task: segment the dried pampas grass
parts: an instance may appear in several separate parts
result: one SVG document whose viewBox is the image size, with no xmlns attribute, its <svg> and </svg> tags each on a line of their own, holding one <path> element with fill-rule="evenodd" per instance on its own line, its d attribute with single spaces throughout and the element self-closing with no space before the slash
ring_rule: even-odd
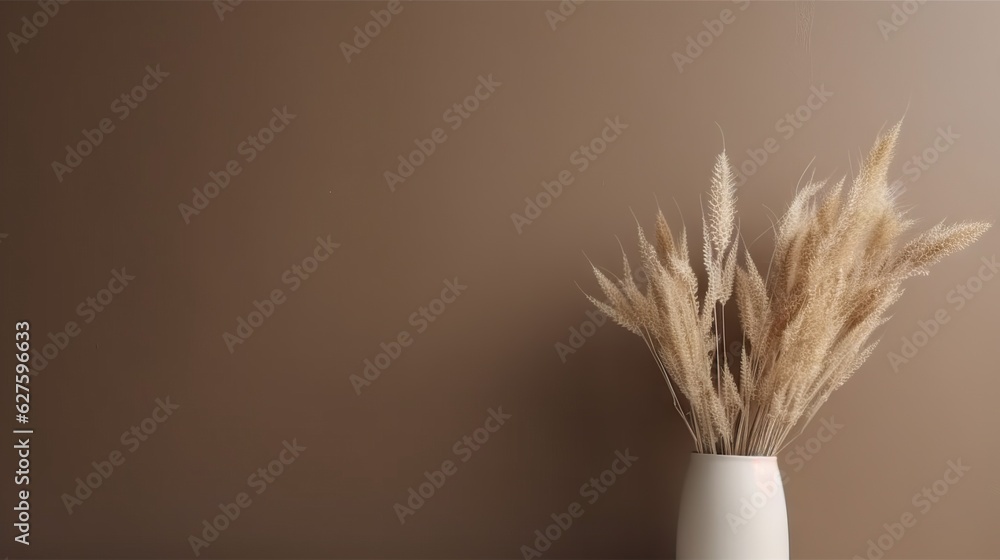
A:
<svg viewBox="0 0 1000 560">
<path fill-rule="evenodd" d="M 899 239 L 914 225 L 896 205 L 896 193 L 886 176 L 899 133 L 899 124 L 878 138 L 851 185 L 811 181 L 801 188 L 775 227 L 775 250 L 762 276 L 747 250 L 739 264 L 735 179 L 725 152 L 716 157 L 704 220 L 703 256 L 707 279 L 703 294 L 689 257 L 685 229 L 676 240 L 661 211 L 657 213 L 653 243 L 638 226 L 640 265 L 649 281 L 643 291 L 636 283 L 626 255 L 622 278 L 611 279 L 594 266 L 593 270 L 605 300 L 587 296 L 601 311 L 645 341 L 668 384 L 674 404 L 694 440 L 697 452 L 742 455 L 777 455 L 795 427 L 805 427 L 832 392 L 845 383 L 874 351 L 873 331 L 887 320 L 886 311 L 902 295 L 901 283 L 911 276 L 927 274 L 930 266 L 977 240 L 991 225 L 983 222 L 935 225 L 903 245 Z M 724 310 L 730 299 L 736 300 L 743 336 L 738 364 L 726 359 Z"/>
</svg>

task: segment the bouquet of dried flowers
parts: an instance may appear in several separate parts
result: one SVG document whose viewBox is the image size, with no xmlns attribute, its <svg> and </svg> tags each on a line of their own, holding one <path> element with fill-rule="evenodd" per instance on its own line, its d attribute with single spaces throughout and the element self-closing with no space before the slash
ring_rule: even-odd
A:
<svg viewBox="0 0 1000 560">
<path fill-rule="evenodd" d="M 703 256 L 708 280 L 702 292 L 689 257 L 686 230 L 675 238 L 661 211 L 656 216 L 655 241 L 649 241 L 639 226 L 639 259 L 648 282 L 643 290 L 635 283 L 627 255 L 620 279 L 592 268 L 606 300 L 587 296 L 601 311 L 646 342 L 669 387 L 676 408 L 684 420 L 699 453 L 743 455 L 777 455 L 795 427 L 805 427 L 832 392 L 844 384 L 876 348 L 873 332 L 888 319 L 886 312 L 902 295 L 902 283 L 912 276 L 928 274 L 929 268 L 947 255 L 970 245 L 991 226 L 985 222 L 939 223 L 904 243 L 900 239 L 914 224 L 897 205 L 898 189 L 888 182 L 887 173 L 899 132 L 899 124 L 879 137 L 850 185 L 811 180 L 801 188 L 774 227 L 776 246 L 763 274 L 746 250 L 740 264 L 734 175 L 725 151 L 717 157 L 708 198 L 708 213 L 702 216 L 704 233 Z M 743 331 L 739 358 L 730 364 L 725 351 L 725 304 L 734 299 Z"/>
</svg>

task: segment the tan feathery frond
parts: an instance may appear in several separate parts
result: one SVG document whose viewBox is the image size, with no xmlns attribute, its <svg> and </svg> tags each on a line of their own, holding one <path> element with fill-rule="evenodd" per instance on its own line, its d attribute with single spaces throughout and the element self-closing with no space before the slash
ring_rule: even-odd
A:
<svg viewBox="0 0 1000 560">
<path fill-rule="evenodd" d="M 727 155 L 723 150 L 716 158 L 709 194 L 709 226 L 706 230 L 706 236 L 711 238 L 715 254 L 722 255 L 729 244 L 735 229 L 736 202 L 735 185 L 731 168 Z"/>
<path fill-rule="evenodd" d="M 737 412 L 743 408 L 743 399 L 742 399 L 734 377 L 730 369 L 727 361 L 723 361 L 723 367 L 721 372 L 722 382 L 722 403 L 727 415 L 727 422 L 731 425 L 735 417 Z"/>
<path fill-rule="evenodd" d="M 747 250 L 744 268 L 737 268 L 735 279 L 736 302 L 747 338 L 753 344 L 758 344 L 762 325 L 766 317 L 766 311 L 768 300 L 765 284 Z"/>
<path fill-rule="evenodd" d="M 741 347 L 740 376 L 740 388 L 745 402 L 748 403 L 753 400 L 753 396 L 755 391 L 756 383 L 750 356 L 747 351 L 745 345 Z"/>
<path fill-rule="evenodd" d="M 859 176 L 859 181 L 870 188 L 880 188 L 885 191 L 888 186 L 886 183 L 889 166 L 891 162 L 902 124 L 902 120 L 900 120 L 884 134 L 879 136 L 863 164 Z"/>
<path fill-rule="evenodd" d="M 642 324 L 633 306 L 623 292 L 595 266 L 592 270 L 608 302 L 601 305 L 601 310 L 619 324 L 635 334 L 641 334 Z M 591 302 L 597 302 L 596 298 L 586 295 Z"/>
<path fill-rule="evenodd" d="M 992 226 L 985 222 L 967 222 L 945 226 L 941 223 L 934 226 L 904 246 L 896 259 L 895 267 L 906 275 L 920 275 L 928 273 L 928 268 L 946 256 L 969 246 Z"/>
<path fill-rule="evenodd" d="M 677 259 L 689 263 L 690 261 L 687 236 L 686 227 L 682 226 L 679 242 L 675 246 L 675 255 Z"/>
<path fill-rule="evenodd" d="M 807 224 L 807 213 L 810 201 L 823 187 L 825 183 L 810 181 L 801 189 L 796 194 L 785 213 L 779 221 L 776 238 L 776 253 L 782 253 L 794 238 L 794 234 Z"/>
<path fill-rule="evenodd" d="M 669 226 L 661 210 L 658 209 L 656 217 L 656 228 L 657 250 L 658 255 L 662 264 L 666 264 L 669 258 L 674 252 L 674 240 Z"/>
<path fill-rule="evenodd" d="M 720 292 L 718 298 L 721 304 L 726 304 L 732 295 L 734 287 L 735 277 L 737 267 L 736 260 L 738 252 L 736 247 L 731 247 L 721 270 L 721 279 Z"/>
<path fill-rule="evenodd" d="M 587 299 L 604 314 L 618 324 L 634 334 L 641 336 L 642 332 L 637 323 L 625 313 L 621 313 L 619 309 L 605 303 L 586 293 Z"/>
</svg>

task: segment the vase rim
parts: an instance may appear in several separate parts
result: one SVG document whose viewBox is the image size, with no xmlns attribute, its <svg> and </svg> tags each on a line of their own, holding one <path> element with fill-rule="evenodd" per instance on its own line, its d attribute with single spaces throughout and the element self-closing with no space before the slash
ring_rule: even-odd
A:
<svg viewBox="0 0 1000 560">
<path fill-rule="evenodd" d="M 736 455 L 726 454 L 702 453 L 694 451 L 691 454 L 692 458 L 698 457 L 711 458 L 717 458 L 727 460 L 765 460 L 769 462 L 777 462 L 777 456 Z"/>
</svg>

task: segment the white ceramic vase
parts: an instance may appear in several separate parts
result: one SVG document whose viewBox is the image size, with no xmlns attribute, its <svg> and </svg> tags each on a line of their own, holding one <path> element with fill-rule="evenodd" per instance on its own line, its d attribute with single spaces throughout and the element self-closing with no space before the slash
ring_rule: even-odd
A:
<svg viewBox="0 0 1000 560">
<path fill-rule="evenodd" d="M 681 495 L 677 537 L 677 560 L 789 560 L 789 543 L 786 507 L 783 487 L 776 457 L 753 457 L 692 453 Z"/>
</svg>

